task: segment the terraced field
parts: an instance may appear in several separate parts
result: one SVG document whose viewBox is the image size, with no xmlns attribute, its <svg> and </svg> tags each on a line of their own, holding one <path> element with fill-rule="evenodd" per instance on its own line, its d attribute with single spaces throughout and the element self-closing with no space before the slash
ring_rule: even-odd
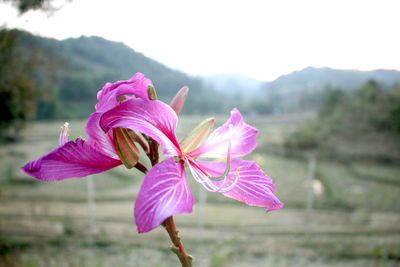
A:
<svg viewBox="0 0 400 267">
<path fill-rule="evenodd" d="M 309 162 L 304 158 L 283 156 L 281 144 L 284 136 L 313 114 L 303 114 L 245 119 L 261 131 L 258 138 L 259 146 L 248 158 L 256 161 L 276 181 L 276 194 L 286 205 L 283 209 L 266 214 L 263 208 L 250 207 L 217 194 L 204 193 L 188 174 L 191 189 L 198 201 L 195 205 L 193 214 L 175 216 L 175 220 L 187 250 L 193 255 L 195 266 L 400 266 L 400 167 L 369 162 L 336 162 L 316 158 L 315 178 L 312 184 L 313 200 L 311 209 L 306 209 L 307 193 L 311 186 L 308 177 Z M 64 122 L 42 122 L 31 124 L 25 129 L 23 142 L 0 146 L 0 266 L 177 266 L 176 256 L 168 250 L 170 242 L 164 229 L 160 227 L 147 234 L 137 234 L 133 216 L 133 205 L 143 177 L 139 172 L 121 167 L 91 177 L 94 185 L 94 208 L 88 209 L 87 179 L 73 179 L 60 182 L 40 182 L 26 176 L 18 168 L 27 162 L 58 146 L 59 126 Z M 178 137 L 183 137 L 202 117 L 182 117 L 178 126 Z M 71 139 L 83 134 L 84 122 L 73 120 L 70 124 Z M 220 124 L 228 117 L 217 117 L 216 125 Z"/>
</svg>

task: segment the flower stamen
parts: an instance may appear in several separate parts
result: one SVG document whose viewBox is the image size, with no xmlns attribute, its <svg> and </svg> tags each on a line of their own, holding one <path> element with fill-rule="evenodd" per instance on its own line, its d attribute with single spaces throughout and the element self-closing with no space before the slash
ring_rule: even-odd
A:
<svg viewBox="0 0 400 267">
<path fill-rule="evenodd" d="M 61 146 L 68 142 L 69 130 L 68 125 L 69 127 L 69 123 L 67 122 L 66 121 L 62 127 L 61 125 L 61 130 L 59 140 L 60 147 Z"/>
<path fill-rule="evenodd" d="M 231 150 L 232 132 L 232 124 L 229 124 L 229 134 L 228 147 L 227 158 L 226 167 L 224 172 L 221 176 L 217 177 L 213 177 L 209 175 L 209 178 L 215 181 L 219 181 L 223 180 L 228 176 L 230 169 Z"/>
<path fill-rule="evenodd" d="M 235 175 L 239 180 L 240 177 L 239 172 L 241 168 L 241 166 L 239 166 L 236 171 Z"/>
<path fill-rule="evenodd" d="M 224 193 L 228 192 L 233 189 L 236 185 L 240 176 L 239 175 L 240 166 L 236 171 L 234 181 L 228 179 L 228 177 L 230 170 L 231 151 L 232 129 L 232 123 L 229 126 L 230 135 L 229 133 L 228 147 L 226 167 L 224 173 L 220 176 L 214 177 L 204 170 L 203 170 L 199 164 L 190 157 L 185 154 L 182 159 L 186 164 L 190 170 L 195 180 L 203 185 L 208 191 L 213 192 L 219 192 Z M 215 182 L 219 182 L 222 181 L 221 185 L 216 185 Z M 226 185 L 231 184 L 228 186 Z"/>
</svg>

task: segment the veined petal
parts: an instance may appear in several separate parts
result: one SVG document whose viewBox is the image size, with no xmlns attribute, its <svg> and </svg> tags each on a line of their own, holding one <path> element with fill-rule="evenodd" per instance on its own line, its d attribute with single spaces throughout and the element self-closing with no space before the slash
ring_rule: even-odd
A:
<svg viewBox="0 0 400 267">
<path fill-rule="evenodd" d="M 106 134 L 100 126 L 100 120 L 102 113 L 98 112 L 96 112 L 91 114 L 86 125 L 85 130 L 88 136 L 88 141 L 91 146 L 95 147 L 100 150 L 102 150 L 107 153 L 112 155 L 116 155 L 117 153 L 115 149 L 113 144 L 113 140 L 112 131 L 107 131 Z"/>
<path fill-rule="evenodd" d="M 175 162 L 174 158 L 171 157 L 153 167 L 147 174 L 144 179 L 135 204 L 134 214 L 139 233 L 147 232 L 159 226 L 164 220 L 173 215 L 183 213 L 188 213 L 192 212 L 192 207 L 195 201 L 189 189 L 186 178 L 183 165 L 181 162 Z"/>
<path fill-rule="evenodd" d="M 246 161 L 239 158 L 235 159 L 231 160 L 231 167 L 228 176 L 228 182 L 233 183 L 238 178 L 237 182 L 233 189 L 223 194 L 226 196 L 237 200 L 251 206 L 268 207 L 267 211 L 283 208 L 284 204 L 274 195 L 274 185 L 273 180 L 264 173 L 254 161 Z M 219 175 L 224 172 L 226 164 L 222 162 L 213 162 L 197 161 L 198 165 L 205 171 L 212 175 Z M 212 181 L 216 186 L 220 186 L 223 181 Z"/>
<path fill-rule="evenodd" d="M 93 174 L 102 172 L 115 167 L 121 164 L 121 161 L 113 158 L 95 149 L 82 139 L 79 138 L 75 141 L 70 141 L 36 160 L 30 162 L 21 168 L 25 173 L 40 180 L 49 181 L 56 181 L 76 177 L 82 177 Z"/>
<path fill-rule="evenodd" d="M 103 130 L 107 132 L 111 128 L 120 127 L 138 131 L 151 137 L 159 143 L 160 143 L 163 148 L 164 154 L 168 156 L 175 156 L 180 154 L 180 149 L 175 134 L 175 129 L 178 121 L 175 113 L 169 106 L 159 100 L 147 101 L 138 98 L 136 99 L 133 98 L 122 103 L 113 109 L 103 114 L 100 123 Z"/>
<path fill-rule="evenodd" d="M 238 157 L 243 156 L 253 151 L 257 144 L 256 138 L 258 133 L 258 130 L 244 122 L 240 113 L 236 108 L 231 111 L 231 118 L 223 125 L 211 133 L 207 140 L 198 148 L 190 153 L 190 156 L 195 157 L 205 157 L 214 158 L 227 157 L 228 145 L 231 136 L 231 157 Z M 232 130 L 230 131 L 230 125 L 232 125 Z"/>
<path fill-rule="evenodd" d="M 98 92 L 97 96 L 98 102 L 95 107 L 97 112 L 104 112 L 113 108 L 118 104 L 117 98 L 122 95 L 129 94 L 143 99 L 148 100 L 147 89 L 149 85 L 153 86 L 152 82 L 148 79 L 141 73 L 136 73 L 131 79 L 124 81 L 119 81 L 115 83 L 109 83 L 105 84 L 103 88 Z"/>
</svg>

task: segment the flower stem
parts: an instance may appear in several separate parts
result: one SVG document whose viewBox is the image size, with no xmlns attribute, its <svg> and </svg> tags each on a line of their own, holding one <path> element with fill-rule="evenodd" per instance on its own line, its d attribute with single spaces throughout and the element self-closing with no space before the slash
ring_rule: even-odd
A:
<svg viewBox="0 0 400 267">
<path fill-rule="evenodd" d="M 162 223 L 162 224 L 168 233 L 173 244 L 171 245 L 170 250 L 175 253 L 178 257 L 181 263 L 182 267 L 192 267 L 192 256 L 188 255 L 184 247 L 178 234 L 179 232 L 176 228 L 173 218 L 173 216 L 171 216 Z"/>
<path fill-rule="evenodd" d="M 172 243 L 171 247 L 170 245 L 170 250 L 175 253 L 178 257 L 181 263 L 182 267 L 192 267 L 192 256 L 188 255 L 182 243 L 178 234 L 179 231 L 177 230 L 172 216 L 165 220 L 162 224 L 168 233 Z M 154 140 L 148 136 L 144 135 L 144 137 L 147 141 L 149 145 L 149 153 L 147 153 L 152 165 L 153 166 L 157 164 L 159 160 L 159 151 L 158 153 L 159 144 Z M 144 173 L 147 173 L 147 169 L 145 170 L 140 165 L 136 165 L 137 168 Z"/>
</svg>

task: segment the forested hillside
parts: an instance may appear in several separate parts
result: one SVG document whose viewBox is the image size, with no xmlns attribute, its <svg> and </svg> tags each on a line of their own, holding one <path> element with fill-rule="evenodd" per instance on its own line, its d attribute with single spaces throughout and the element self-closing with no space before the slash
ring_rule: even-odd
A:
<svg viewBox="0 0 400 267">
<path fill-rule="evenodd" d="M 86 117 L 91 112 L 96 101 L 96 93 L 107 82 L 128 79 L 137 72 L 141 72 L 151 79 L 156 87 L 159 98 L 167 102 L 171 100 L 174 95 L 182 86 L 187 85 L 191 90 L 188 100 L 190 109 L 183 109 L 187 113 L 200 113 L 213 110 L 218 111 L 220 105 L 211 105 L 215 98 L 211 98 L 205 103 L 200 96 L 215 94 L 211 90 L 203 87 L 201 80 L 187 75 L 182 72 L 171 69 L 137 52 L 121 43 L 108 41 L 99 37 L 88 37 L 72 38 L 61 41 L 53 39 L 38 37 L 22 31 L 2 29 L 2 42 L 1 56 L 3 73 L 1 77 L 3 85 L 10 84 L 10 80 L 22 80 L 15 78 L 23 73 L 31 86 L 24 89 L 27 94 L 32 96 L 25 100 L 32 106 L 30 119 L 81 118 Z M 14 92 L 21 89 L 6 89 L 4 85 L 0 90 Z M 29 64 L 31 69 L 26 69 Z"/>
<path fill-rule="evenodd" d="M 0 133 L 5 129 L 17 131 L 27 119 L 45 120 L 58 119 L 86 118 L 94 109 L 97 91 L 107 82 L 129 79 L 137 72 L 142 72 L 153 81 L 160 99 L 168 103 L 182 86 L 189 86 L 190 92 L 182 114 L 226 113 L 234 107 L 238 107 L 243 113 L 254 114 L 276 114 L 317 110 L 328 91 L 338 88 L 350 93 L 364 83 L 372 79 L 378 82 L 382 91 L 392 91 L 400 81 L 400 72 L 392 70 L 361 71 L 353 70 L 338 70 L 327 68 L 306 68 L 280 77 L 274 81 L 265 83 L 239 75 L 217 75 L 210 77 L 193 77 L 168 67 L 135 51 L 122 43 L 109 41 L 99 37 L 90 37 L 70 38 L 62 41 L 36 36 L 23 31 L 2 29 L 0 33 L 0 94 L 1 108 Z"/>
<path fill-rule="evenodd" d="M 372 160 L 387 163 L 400 162 L 400 86 L 389 88 L 372 80 L 350 92 L 340 88 L 330 89 L 326 91 L 319 106 L 317 118 L 301 125 L 298 129 L 286 138 L 285 145 L 291 155 L 297 152 L 312 151 L 317 152 L 320 156 L 337 158 L 335 159 L 346 162 L 353 159 L 370 161 Z"/>
<path fill-rule="evenodd" d="M 347 92 L 351 92 L 371 80 L 378 82 L 382 90 L 392 90 L 398 84 L 400 84 L 400 72 L 395 70 L 386 70 L 382 69 L 371 71 L 349 70 L 344 70 L 328 68 L 319 68 L 307 67 L 307 68 L 284 75 L 271 82 L 266 82 L 261 85 L 257 95 L 253 96 L 249 105 L 249 110 L 261 114 L 295 112 L 309 110 L 317 110 L 327 91 L 337 88 L 340 88 Z"/>
</svg>

